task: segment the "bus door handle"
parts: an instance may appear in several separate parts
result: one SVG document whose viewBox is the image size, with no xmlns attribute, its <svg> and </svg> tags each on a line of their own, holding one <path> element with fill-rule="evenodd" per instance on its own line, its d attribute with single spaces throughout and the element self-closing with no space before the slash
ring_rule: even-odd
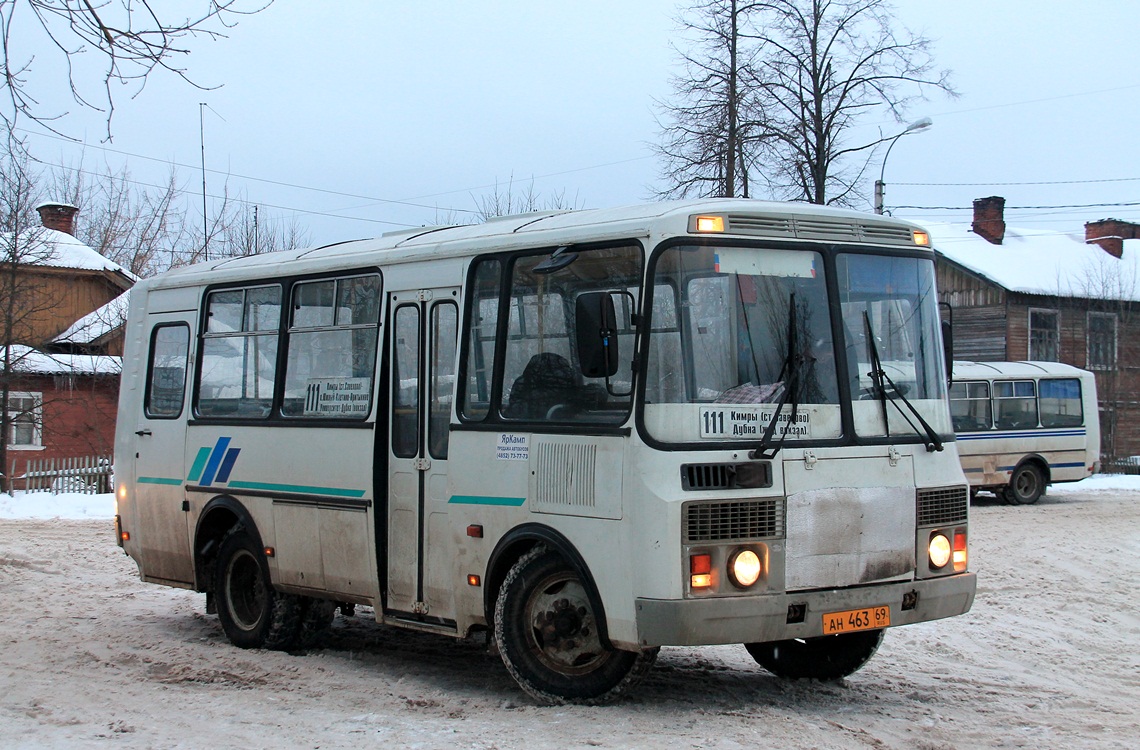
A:
<svg viewBox="0 0 1140 750">
<path fill-rule="evenodd" d="M 141 436 L 148 436 L 152 435 L 151 430 L 144 428 L 135 432 L 136 435 Z"/>
</svg>

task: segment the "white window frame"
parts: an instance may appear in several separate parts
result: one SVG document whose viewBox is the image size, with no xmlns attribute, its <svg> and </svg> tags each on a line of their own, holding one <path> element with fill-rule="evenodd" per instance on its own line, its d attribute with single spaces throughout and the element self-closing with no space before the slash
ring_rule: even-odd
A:
<svg viewBox="0 0 1140 750">
<path fill-rule="evenodd" d="M 30 398 L 33 402 L 31 411 L 33 422 L 33 442 L 28 444 L 15 444 L 10 442 L 7 446 L 7 450 L 44 450 L 42 435 L 42 425 L 43 415 L 42 411 L 43 399 L 42 392 L 23 392 L 11 391 L 9 395 L 8 407 L 9 417 L 9 434 L 4 438 L 10 440 L 14 435 L 15 419 L 25 412 L 11 408 L 13 399 L 24 398 Z"/>
<path fill-rule="evenodd" d="M 1033 361 L 1060 361 L 1061 352 L 1060 331 L 1060 311 L 1055 309 L 1039 308 L 1029 308 L 1027 315 L 1027 359 Z M 1054 316 L 1055 323 L 1052 331 L 1055 342 L 1055 353 L 1053 357 L 1038 356 L 1034 351 L 1033 341 L 1034 335 L 1033 317 L 1035 313 L 1047 314 Z"/>
<path fill-rule="evenodd" d="M 1116 313 L 1108 312 L 1090 311 L 1088 314 L 1086 344 L 1086 365 L 1089 370 L 1111 370 L 1117 366 L 1118 358 L 1119 323 Z M 1094 318 L 1108 319 L 1112 321 L 1111 328 L 1111 343 L 1110 362 L 1093 362 L 1092 358 L 1093 350 L 1093 337 L 1092 322 Z"/>
</svg>

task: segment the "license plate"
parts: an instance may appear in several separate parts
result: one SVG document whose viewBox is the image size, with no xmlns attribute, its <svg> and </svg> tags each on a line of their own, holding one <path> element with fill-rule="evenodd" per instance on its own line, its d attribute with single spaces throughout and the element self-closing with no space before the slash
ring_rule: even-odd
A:
<svg viewBox="0 0 1140 750">
<path fill-rule="evenodd" d="M 890 625 L 890 609 L 886 606 L 864 608 L 827 613 L 823 614 L 823 631 L 824 635 L 855 632 L 866 630 L 883 628 Z"/>
</svg>

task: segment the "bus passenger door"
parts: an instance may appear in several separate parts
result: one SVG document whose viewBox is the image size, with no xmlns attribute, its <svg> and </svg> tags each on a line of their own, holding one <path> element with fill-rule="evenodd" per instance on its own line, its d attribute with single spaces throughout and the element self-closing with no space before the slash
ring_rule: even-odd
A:
<svg viewBox="0 0 1140 750">
<path fill-rule="evenodd" d="M 453 605 L 449 527 L 447 516 L 447 455 L 455 369 L 459 312 L 457 287 L 392 293 L 390 298 L 391 324 L 391 416 L 389 450 L 386 610 L 397 615 L 415 615 L 417 620 L 442 624 L 453 619 Z"/>
<path fill-rule="evenodd" d="M 189 347 L 195 311 L 182 313 L 148 314 L 145 323 L 147 342 L 143 397 L 134 400 L 140 408 L 135 427 L 135 501 L 134 534 L 142 553 L 137 557 L 144 579 L 191 584 L 195 581 L 187 513 L 184 509 L 184 449 L 187 405 L 187 374 L 189 370 Z"/>
</svg>

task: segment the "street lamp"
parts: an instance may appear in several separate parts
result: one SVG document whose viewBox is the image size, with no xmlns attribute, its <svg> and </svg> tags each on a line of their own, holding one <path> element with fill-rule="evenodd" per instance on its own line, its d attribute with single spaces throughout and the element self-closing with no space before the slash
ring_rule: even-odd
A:
<svg viewBox="0 0 1140 750">
<path fill-rule="evenodd" d="M 874 184 L 874 210 L 876 214 L 884 214 L 884 202 L 885 184 L 883 180 L 885 173 L 885 166 L 891 150 L 895 144 L 902 136 L 912 133 L 921 132 L 929 129 L 933 123 L 930 117 L 925 117 L 908 125 L 906 129 L 890 139 L 890 144 L 883 159 L 880 177 Z"/>
</svg>

